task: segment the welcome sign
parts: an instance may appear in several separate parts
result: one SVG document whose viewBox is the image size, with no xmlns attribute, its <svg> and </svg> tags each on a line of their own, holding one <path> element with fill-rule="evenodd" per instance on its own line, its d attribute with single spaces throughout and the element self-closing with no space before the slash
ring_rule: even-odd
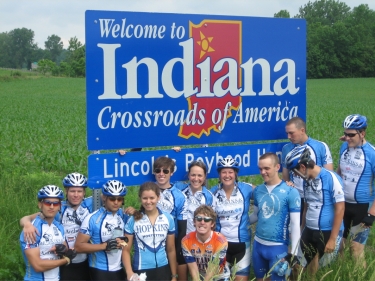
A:
<svg viewBox="0 0 375 281">
<path fill-rule="evenodd" d="M 221 143 L 285 139 L 285 123 L 294 116 L 306 117 L 306 25 L 303 19 L 290 19 L 178 14 L 99 11 L 86 11 L 86 80 L 87 102 L 87 141 L 89 150 L 114 149 L 122 148 Z"/>
</svg>

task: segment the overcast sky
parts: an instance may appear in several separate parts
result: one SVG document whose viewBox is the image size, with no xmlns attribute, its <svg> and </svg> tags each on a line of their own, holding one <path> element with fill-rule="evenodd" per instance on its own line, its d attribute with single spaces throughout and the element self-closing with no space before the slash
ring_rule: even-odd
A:
<svg viewBox="0 0 375 281">
<path fill-rule="evenodd" d="M 308 2 L 308 0 L 16 0 L 0 0 L 0 32 L 8 32 L 16 28 L 25 28 L 33 30 L 35 34 L 34 38 L 39 47 L 44 49 L 44 43 L 50 35 L 55 34 L 62 38 L 64 44 L 64 48 L 68 48 L 68 40 L 75 36 L 84 44 L 84 33 L 85 35 L 84 16 L 86 10 L 126 11 L 149 12 L 159 12 L 193 14 L 237 15 L 242 16 L 250 16 L 273 17 L 274 14 L 284 9 L 288 11 L 292 17 L 298 13 L 299 8 Z M 362 4 L 368 4 L 371 10 L 375 10 L 375 0 L 345 0 L 344 2 L 352 8 Z"/>
</svg>

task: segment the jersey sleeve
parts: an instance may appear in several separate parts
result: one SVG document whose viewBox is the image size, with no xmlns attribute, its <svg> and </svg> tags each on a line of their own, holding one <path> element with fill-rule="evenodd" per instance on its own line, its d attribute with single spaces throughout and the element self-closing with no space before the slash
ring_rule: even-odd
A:
<svg viewBox="0 0 375 281">
<path fill-rule="evenodd" d="M 224 236 L 222 234 L 218 233 L 217 242 L 218 242 L 216 251 L 215 255 L 219 255 L 218 256 L 220 263 L 219 263 L 222 268 L 225 265 L 227 249 L 228 247 L 228 243 Z"/>
<path fill-rule="evenodd" d="M 134 218 L 133 216 L 128 219 L 126 224 L 125 225 L 124 230 L 125 234 L 132 235 L 134 235 Z"/>
<path fill-rule="evenodd" d="M 179 181 L 177 182 L 176 183 L 175 181 L 174 186 L 181 191 L 185 189 L 185 188 L 189 185 L 183 182 Z"/>
<path fill-rule="evenodd" d="M 325 149 L 325 151 L 324 155 L 322 155 L 323 157 L 322 162 L 323 166 L 326 164 L 332 164 L 333 162 L 331 153 L 329 148 L 327 144 L 323 142 L 322 143 Z"/>
<path fill-rule="evenodd" d="M 35 243 L 29 243 L 24 240 L 24 232 L 22 231 L 20 236 L 20 240 L 21 248 L 25 250 L 39 247 L 39 244 L 41 237 L 42 236 L 38 235 L 36 235 L 36 239 Z M 32 223 L 37 230 L 38 230 L 39 234 L 43 233 L 42 232 L 42 229 L 41 224 L 37 224 L 35 219 Z"/>
<path fill-rule="evenodd" d="M 343 183 L 341 177 L 340 177 L 335 173 L 330 171 L 331 175 L 332 183 L 331 187 L 332 185 L 331 195 L 335 203 L 344 202 L 345 200 L 343 189 Z"/>
<path fill-rule="evenodd" d="M 86 217 L 83 221 L 80 228 L 79 232 L 86 235 L 90 235 L 88 236 L 92 237 L 92 226 L 90 229 L 91 218 L 92 216 L 90 215 L 88 216 L 86 216 Z"/>
<path fill-rule="evenodd" d="M 291 145 L 289 144 L 285 144 L 282 149 L 281 162 L 282 167 L 286 169 L 287 169 L 285 161 L 286 156 L 289 152 L 290 150 L 289 146 Z"/>
<path fill-rule="evenodd" d="M 182 240 L 181 244 L 182 248 L 182 252 L 186 263 L 189 263 L 196 262 L 195 258 L 191 253 L 190 248 L 189 237 L 187 234 Z"/>
<path fill-rule="evenodd" d="M 296 188 L 291 188 L 291 192 L 290 190 L 288 201 L 289 199 L 289 212 L 301 212 L 301 198 L 299 193 Z"/>
<path fill-rule="evenodd" d="M 167 217 L 169 224 L 168 235 L 170 235 L 175 234 L 176 230 L 175 223 L 173 218 L 170 214 L 166 213 L 164 213 Z"/>
<path fill-rule="evenodd" d="M 178 196 L 176 204 L 177 214 L 177 220 L 187 220 L 187 203 L 185 195 L 181 192 L 180 191 L 180 196 Z"/>
<path fill-rule="evenodd" d="M 253 203 L 254 201 L 254 206 L 258 207 L 258 203 L 257 196 L 256 196 L 258 189 L 258 185 L 253 191 L 253 201 L 254 199 Z"/>
</svg>

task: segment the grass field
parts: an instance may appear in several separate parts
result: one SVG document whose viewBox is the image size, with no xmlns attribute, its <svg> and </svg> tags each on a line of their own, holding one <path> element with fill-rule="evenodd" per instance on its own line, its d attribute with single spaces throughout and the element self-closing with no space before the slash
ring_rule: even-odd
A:
<svg viewBox="0 0 375 281">
<path fill-rule="evenodd" d="M 61 185 L 61 179 L 68 173 L 75 171 L 87 174 L 87 157 L 89 153 L 86 148 L 85 79 L 29 76 L 24 73 L 7 78 L 1 78 L 10 75 L 10 71 L 0 70 L 0 188 L 1 192 L 0 203 L 0 280 L 23 280 L 24 266 L 18 241 L 20 230 L 18 222 L 23 215 L 36 212 L 36 191 L 45 184 Z M 338 139 L 342 134 L 342 122 L 346 115 L 353 113 L 359 113 L 367 116 L 370 125 L 367 134 L 367 139 L 375 144 L 375 78 L 359 79 L 309 80 L 307 84 L 308 115 L 307 120 L 308 134 L 314 138 L 327 142 L 333 155 L 335 165 L 337 167 L 339 147 L 341 143 Z M 349 252 L 330 267 L 319 270 L 317 280 L 375 280 L 375 247 L 374 232 L 373 230 L 366 255 L 368 266 L 367 272 L 350 260 Z M 134 186 L 127 197 L 134 197 L 127 202 L 134 203 L 136 190 Z M 262 178 L 251 176 L 244 178 L 260 184 Z M 309 276 L 302 276 L 302 280 L 309 280 Z"/>
</svg>

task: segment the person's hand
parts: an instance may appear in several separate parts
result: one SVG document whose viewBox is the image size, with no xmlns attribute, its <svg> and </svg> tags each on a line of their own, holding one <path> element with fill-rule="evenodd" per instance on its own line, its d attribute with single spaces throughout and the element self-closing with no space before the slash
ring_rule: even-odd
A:
<svg viewBox="0 0 375 281">
<path fill-rule="evenodd" d="M 105 242 L 106 244 L 106 249 L 104 250 L 109 251 L 113 250 L 118 249 L 118 243 L 116 239 L 117 238 L 112 238 L 114 239 L 110 239 Z"/>
<path fill-rule="evenodd" d="M 295 187 L 294 183 L 291 181 L 286 181 L 286 183 L 288 186 Z"/>
<path fill-rule="evenodd" d="M 174 150 L 176 152 L 180 152 L 181 151 L 181 147 L 176 147 L 178 146 L 172 148 L 172 150 Z"/>
<path fill-rule="evenodd" d="M 118 153 L 122 156 L 124 156 L 126 153 L 126 151 L 124 150 L 118 150 Z"/>
<path fill-rule="evenodd" d="M 32 223 L 27 223 L 26 225 L 25 223 L 23 230 L 24 234 L 24 238 L 25 240 L 28 244 L 32 244 L 36 243 L 36 237 L 37 235 L 40 236 L 39 232 Z"/>
<path fill-rule="evenodd" d="M 372 226 L 375 219 L 375 216 L 374 216 L 369 213 L 362 219 L 361 224 L 362 222 L 362 227 L 367 228 L 371 228 L 371 226 Z"/>
<path fill-rule="evenodd" d="M 124 213 L 128 214 L 129 215 L 133 215 L 136 210 L 135 208 L 130 206 L 131 207 L 127 207 L 124 211 Z"/>
<path fill-rule="evenodd" d="M 57 255 L 61 258 L 67 251 L 67 247 L 63 244 L 55 244 L 55 250 L 54 250 L 56 254 Z"/>
<path fill-rule="evenodd" d="M 336 246 L 336 239 L 332 238 L 329 238 L 329 239 L 325 247 L 325 248 L 324 252 L 327 253 L 332 253 L 334 250 Z"/>
</svg>

